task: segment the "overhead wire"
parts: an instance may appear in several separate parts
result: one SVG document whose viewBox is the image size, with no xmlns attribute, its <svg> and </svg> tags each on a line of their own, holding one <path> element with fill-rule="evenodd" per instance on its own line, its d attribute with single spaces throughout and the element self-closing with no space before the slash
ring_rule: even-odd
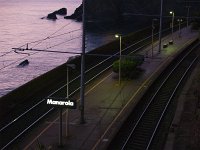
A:
<svg viewBox="0 0 200 150">
<path fill-rule="evenodd" d="M 37 40 L 37 41 L 30 42 L 19 47 L 17 48 L 21 48 L 27 45 L 28 44 L 37 43 L 38 42 L 45 41 L 45 40 L 57 37 L 65 35 L 71 33 L 81 30 L 82 29 L 76 29 L 68 32 L 53 36 L 49 36 L 41 40 Z M 2 57 L 10 53 L 14 52 L 18 53 L 16 51 L 12 50 L 10 51 L 5 53 L 1 55 L 0 56 L 1 57 Z M 33 47 L 32 46 L 32 48 L 33 48 Z"/>
<path fill-rule="evenodd" d="M 51 38 L 51 37 L 57 33 L 61 30 L 68 26 L 75 21 L 72 20 L 71 21 L 57 30 L 45 38 L 41 40 L 37 41 L 40 42 L 32 47 L 33 48 L 41 43 L 46 40 Z M 76 19 L 81 16 L 78 16 L 74 19 Z M 76 31 L 81 30 L 79 29 L 75 30 L 73 30 Z M 69 33 L 71 33 L 70 31 Z M 68 34 L 67 32 L 66 34 Z M 34 43 L 35 43 L 35 42 L 34 41 Z M 31 43 L 30 42 L 30 44 L 31 44 Z M 73 31 L 72 31 L 72 32 L 73 32 Z"/>
<path fill-rule="evenodd" d="M 48 39 L 53 38 L 65 35 L 71 33 L 81 30 L 81 27 L 80 29 L 77 29 L 64 33 L 58 35 L 52 36 Z"/>
<path fill-rule="evenodd" d="M 63 26 L 59 29 L 53 33 L 51 34 L 49 34 L 51 35 L 47 37 L 50 37 L 58 32 L 68 26 L 75 21 L 71 20 L 70 22 Z"/>
<path fill-rule="evenodd" d="M 31 47 L 33 48 L 45 41 L 50 39 L 54 38 L 68 34 L 79 31 L 80 30 L 82 29 L 77 29 L 64 33 L 57 35 L 53 36 L 49 36 L 43 39 L 32 42 L 28 43 L 29 44 L 38 43 L 33 46 Z"/>
<path fill-rule="evenodd" d="M 2 57 L 14 51 L 15 50 L 11 50 L 11 51 L 5 53 L 1 55 L 0 56 L 1 57 Z"/>
<path fill-rule="evenodd" d="M 52 33 L 48 36 L 40 40 L 35 41 L 27 43 L 30 44 L 40 42 L 42 42 L 48 39 L 53 35 L 60 31 L 62 29 L 71 24 L 73 21 L 72 21 L 68 23 L 63 26 L 54 32 Z M 20 48 L 24 46 L 26 46 L 26 44 L 23 44 L 23 45 L 18 48 Z"/>
<path fill-rule="evenodd" d="M 0 68 L 0 71 L 20 61 L 21 61 L 26 58 L 36 54 L 40 52 L 31 53 L 33 54 L 27 53 L 25 53 L 21 51 L 19 51 L 15 49 L 13 50 L 12 50 L 0 56 L 1 57 L 2 57 L 12 52 L 14 52 L 18 54 L 25 54 L 29 56 L 26 56 L 15 61 L 9 64 L 4 66 L 5 67 Z M 77 29 L 70 31 L 66 33 L 61 33 L 63 34 L 52 36 L 55 34 L 60 31 L 60 30 L 64 28 L 73 22 L 72 20 L 71 22 L 67 24 L 64 26 L 63 26 L 58 30 L 50 35 L 46 38 L 43 39 L 44 42 L 44 39 L 48 39 L 53 38 L 64 35 L 74 32 L 81 30 L 82 29 Z M 78 36 L 78 37 L 73 38 L 63 42 L 57 44 L 49 47 L 46 49 L 49 49 L 60 45 L 68 42 L 81 37 L 82 36 Z M 28 48 L 28 44 L 25 44 L 23 45 L 17 48 L 19 48 L 19 49 L 27 45 L 27 49 Z M 36 41 L 35 41 L 31 43 L 36 43 Z M 40 41 L 39 39 L 38 41 Z"/>
<path fill-rule="evenodd" d="M 38 53 L 40 52 L 36 52 L 32 54 L 29 54 L 29 55 L 19 59 L 20 60 L 17 60 L 9 64 L 4 66 L 5 67 L 0 68 L 0 72 L 1 71 L 6 68 L 24 59 L 28 57 L 37 53 Z"/>
<path fill-rule="evenodd" d="M 73 40 L 76 39 L 81 38 L 83 36 L 78 36 L 76 37 L 63 42 L 61 42 L 52 46 L 45 48 L 48 49 L 49 49 L 63 44 Z"/>
<path fill-rule="evenodd" d="M 44 41 L 49 39 L 54 38 L 65 35 L 81 30 L 81 27 L 80 29 L 76 29 L 68 32 L 57 35 L 55 35 L 57 33 L 63 29 L 68 26 L 75 21 L 73 21 L 73 20 L 71 21 L 60 28 L 45 38 L 44 38 L 40 40 L 35 41 L 24 44 L 17 48 L 19 48 L 19 49 L 25 46 L 27 46 L 28 49 L 28 44 L 36 43 L 38 43 L 31 48 L 33 48 L 38 45 Z M 38 53 L 40 52 L 37 52 L 32 54 L 20 52 L 15 49 L 16 50 L 12 50 L 1 55 L 0 56 L 1 57 L 5 56 L 10 53 L 14 52 L 18 54 L 26 54 L 29 55 L 25 57 L 25 58 L 30 56 L 35 54 Z M 48 47 L 47 49 L 49 49 L 53 47 L 56 47 L 57 46 L 73 40 L 78 38 L 80 37 L 77 37 L 73 38 L 67 41 L 59 43 L 53 46 Z M 3 67 L 4 68 L 0 68 L 0 70 L 1 70 L 23 59 L 24 59 L 24 56 L 23 58 L 12 63 L 8 65 Z M 77 19 L 79 17 L 78 15 Z M 54 34 L 55 36 L 53 36 Z"/>
<path fill-rule="evenodd" d="M 28 57 L 36 54 L 42 51 L 38 51 L 34 53 L 30 54 L 31 53 L 25 53 L 21 51 L 23 50 L 17 50 L 17 48 L 13 50 L 11 50 L 17 53 L 18 54 L 25 54 L 29 56 L 27 56 L 22 58 L 7 65 L 1 68 L 0 69 L 1 70 L 6 68 L 16 63 L 17 62 L 18 62 Z M 55 47 L 68 42 L 73 40 L 76 39 L 80 38 L 82 36 L 78 36 L 78 37 L 73 38 L 63 42 L 57 44 L 47 48 L 45 50 Z M 25 50 L 27 49 L 22 49 Z"/>
<path fill-rule="evenodd" d="M 20 58 L 20 59 L 13 62 L 1 68 L 0 67 L 0 71 L 18 62 L 28 57 L 36 54 L 42 51 L 38 51 L 36 52 L 31 54 L 29 53 L 25 53 L 20 50 L 19 52 L 17 49 L 15 49 L 9 52 L 13 52 L 13 51 L 18 54 L 24 54 L 29 55 L 22 58 Z M 81 37 L 82 36 L 79 36 L 68 40 L 61 43 L 59 43 L 50 47 L 49 46 L 46 50 L 51 48 L 54 47 L 55 47 L 68 42 Z"/>
<path fill-rule="evenodd" d="M 50 38 L 55 34 L 61 30 L 68 26 L 75 21 L 73 20 L 70 21 L 70 22 L 64 25 L 60 28 L 54 32 L 52 33 L 48 36 L 47 37 L 40 40 L 35 41 L 27 43 L 30 44 L 38 42 L 44 42 L 42 41 L 46 40 Z M 17 48 L 23 48 L 21 47 L 26 46 L 27 42 L 26 44 L 24 44 Z M 78 16 L 74 19 L 76 19 L 81 16 Z M 66 32 L 66 34 L 67 34 L 67 33 Z"/>
<path fill-rule="evenodd" d="M 12 50 L 8 52 L 3 53 L 5 54 L 0 55 L 0 57 L 6 56 L 7 55 L 15 51 L 13 50 Z M 19 47 L 17 48 L 21 48 L 27 44 L 25 44 Z"/>
<path fill-rule="evenodd" d="M 16 49 L 12 50 L 18 54 L 27 54 L 28 56 L 22 58 L 7 65 L 1 68 L 0 67 L 0 71 L 18 62 L 28 57 L 36 54 L 42 52 L 40 51 L 38 51 L 34 53 L 30 54 L 31 53 L 25 53 L 21 51 L 23 50 L 19 50 L 19 51 Z M 55 47 L 68 42 L 73 40 L 76 39 L 80 38 L 82 36 L 78 36 L 76 37 L 63 42 L 57 44 L 47 48 L 43 50 L 44 51 L 51 48 Z M 57 52 L 55 51 L 54 51 L 55 53 Z M 27 49 L 22 49 L 25 50 Z"/>
<path fill-rule="evenodd" d="M 19 47 L 19 48 L 23 48 L 22 47 L 27 45 L 28 44 L 36 43 L 42 41 L 53 38 L 65 35 L 71 33 L 81 30 L 82 29 L 77 29 L 64 33 L 57 35 L 49 37 L 51 36 L 48 36 L 48 37 L 41 40 L 39 40 L 25 44 Z M 0 56 L 1 57 L 2 57 L 10 53 L 14 52 L 18 53 L 16 51 L 12 50 L 10 51 L 5 53 L 1 55 Z M 32 48 L 33 48 L 33 47 L 32 46 Z"/>
</svg>

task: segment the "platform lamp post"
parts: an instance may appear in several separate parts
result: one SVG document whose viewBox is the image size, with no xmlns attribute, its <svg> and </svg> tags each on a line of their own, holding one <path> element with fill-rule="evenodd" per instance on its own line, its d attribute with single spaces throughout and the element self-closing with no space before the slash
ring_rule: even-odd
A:
<svg viewBox="0 0 200 150">
<path fill-rule="evenodd" d="M 160 3 L 160 14 L 159 27 L 159 44 L 158 53 L 162 52 L 161 51 L 161 46 L 162 32 L 162 25 L 163 11 L 163 0 L 161 0 Z"/>
<path fill-rule="evenodd" d="M 172 16 L 171 29 L 172 31 L 171 35 L 172 33 L 171 37 L 172 35 L 172 43 L 173 41 L 173 33 L 174 21 L 174 12 L 172 11 L 170 11 L 170 13 Z"/>
<path fill-rule="evenodd" d="M 153 57 L 153 52 L 154 44 L 153 46 L 154 40 L 154 31 L 155 27 L 154 22 L 158 20 L 159 19 L 152 19 L 152 59 Z"/>
<path fill-rule="evenodd" d="M 189 13 L 191 6 L 186 6 L 187 8 L 187 28 L 189 25 Z"/>
<path fill-rule="evenodd" d="M 121 84 L 121 58 L 122 44 L 122 38 L 121 34 L 115 34 L 115 38 L 119 38 L 119 43 L 120 41 L 119 45 L 120 47 L 119 50 L 119 87 Z"/>
<path fill-rule="evenodd" d="M 75 69 L 76 68 L 75 64 L 66 64 L 67 68 L 67 98 L 66 96 L 67 100 L 69 100 L 69 68 Z M 65 134 L 67 138 L 69 134 L 69 112 L 67 107 L 66 114 L 66 133 Z"/>
<path fill-rule="evenodd" d="M 180 25 L 181 27 L 181 22 L 184 20 L 181 19 L 176 20 L 178 21 L 179 25 L 179 37 L 181 37 L 181 28 Z"/>
</svg>

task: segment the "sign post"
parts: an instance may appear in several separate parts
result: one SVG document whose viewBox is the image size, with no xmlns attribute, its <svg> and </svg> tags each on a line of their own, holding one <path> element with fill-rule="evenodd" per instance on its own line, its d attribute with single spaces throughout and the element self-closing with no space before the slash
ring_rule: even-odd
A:
<svg viewBox="0 0 200 150">
<path fill-rule="evenodd" d="M 69 99 L 69 68 L 75 69 L 76 68 L 75 64 L 69 64 L 65 65 L 67 66 L 67 85 L 66 83 L 67 89 L 67 97 L 65 98 Z M 66 133 L 65 134 L 67 138 L 69 135 L 69 111 L 67 108 L 66 113 Z M 69 57 L 68 62 L 70 59 Z"/>
<path fill-rule="evenodd" d="M 50 105 L 54 107 L 58 107 L 60 111 L 59 113 L 60 115 L 60 119 L 59 134 L 59 146 L 61 147 L 63 146 L 62 139 L 62 110 L 63 108 L 72 109 L 76 109 L 77 105 L 76 101 L 71 99 L 61 98 L 50 97 L 46 99 L 48 100 L 46 101 L 47 105 Z"/>
<path fill-rule="evenodd" d="M 60 121 L 59 134 L 59 146 L 62 147 L 63 146 L 62 141 L 62 108 L 60 108 Z"/>
</svg>

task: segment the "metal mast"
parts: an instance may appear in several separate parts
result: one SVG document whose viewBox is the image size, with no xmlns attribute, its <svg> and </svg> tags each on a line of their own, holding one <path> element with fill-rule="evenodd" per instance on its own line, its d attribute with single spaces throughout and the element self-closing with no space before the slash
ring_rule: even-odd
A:
<svg viewBox="0 0 200 150">
<path fill-rule="evenodd" d="M 82 47 L 81 62 L 81 82 L 80 89 L 81 87 L 80 92 L 80 124 L 81 124 L 85 123 L 84 114 L 84 101 L 85 85 L 85 0 L 82 0 L 82 7 L 83 11 L 82 16 Z"/>
</svg>

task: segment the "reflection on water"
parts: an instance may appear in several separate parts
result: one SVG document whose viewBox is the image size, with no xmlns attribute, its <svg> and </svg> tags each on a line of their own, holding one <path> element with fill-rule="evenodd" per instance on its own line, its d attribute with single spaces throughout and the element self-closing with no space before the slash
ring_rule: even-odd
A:
<svg viewBox="0 0 200 150">
<path fill-rule="evenodd" d="M 7 1 L 1 1 L 0 10 L 0 51 L 0 96 L 5 94 L 19 86 L 40 75 L 48 71 L 65 62 L 70 55 L 68 54 L 65 55 L 48 53 L 28 52 L 21 54 L 14 53 L 11 49 L 24 45 L 23 48 L 25 48 L 27 43 L 28 43 L 49 37 L 48 39 L 37 42 L 32 43 L 27 46 L 30 48 L 43 49 L 47 49 L 63 51 L 80 51 L 81 45 L 81 23 L 69 20 L 66 20 L 62 17 L 58 17 L 59 19 L 55 21 L 47 20 L 41 18 L 54 11 L 63 7 L 67 7 L 68 11 L 68 15 L 72 14 L 75 8 L 79 6 L 81 2 L 81 0 L 56 1 L 52 0 L 11 0 Z M 17 67 L 18 64 L 25 59 L 29 59 L 30 64 L 22 68 Z M 70 32 L 75 29 L 77 31 Z"/>
<path fill-rule="evenodd" d="M 67 8 L 68 15 L 72 14 L 75 9 L 81 4 L 82 0 L 69 0 L 65 1 L 61 0 L 12 0 L 7 1 L 0 1 L 0 39 L 0 96 L 2 96 L 14 89 L 36 77 L 64 63 L 73 54 L 67 54 L 51 53 L 28 51 L 21 53 L 14 53 L 11 48 L 21 47 L 26 49 L 28 43 L 28 48 L 43 49 L 71 52 L 81 52 L 82 24 L 73 20 L 67 20 L 60 16 L 58 16 L 58 20 L 54 21 L 44 19 L 40 19 L 50 13 L 63 7 Z M 138 29 L 131 26 L 127 28 L 118 24 L 113 24 L 108 26 L 104 23 L 93 23 L 87 28 L 86 41 L 86 51 L 89 51 L 99 46 L 114 40 L 114 34 L 117 32 L 124 32 Z M 29 59 L 29 63 L 27 66 L 20 68 L 16 66 L 25 59 Z"/>
</svg>

